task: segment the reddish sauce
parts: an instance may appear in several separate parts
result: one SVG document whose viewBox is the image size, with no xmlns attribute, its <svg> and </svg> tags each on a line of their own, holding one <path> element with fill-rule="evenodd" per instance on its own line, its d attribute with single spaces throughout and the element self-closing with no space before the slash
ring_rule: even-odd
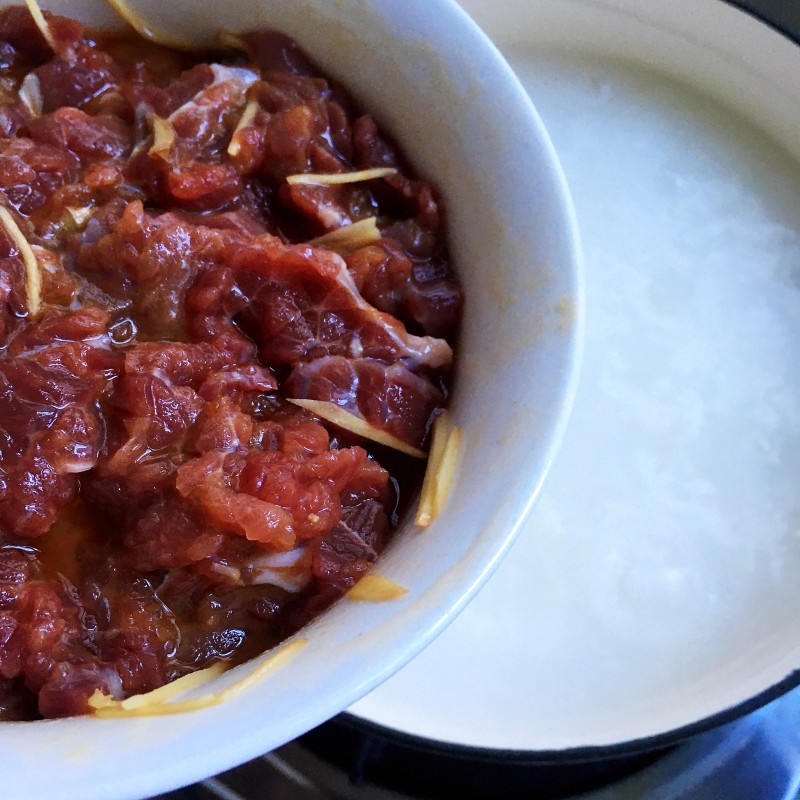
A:
<svg viewBox="0 0 800 800">
<path fill-rule="evenodd" d="M 342 430 L 287 402 L 287 398 L 331 401 L 416 449 L 426 445 L 431 422 L 443 406 L 462 297 L 443 246 L 441 207 L 430 184 L 412 177 L 393 143 L 283 35 L 263 30 L 244 36 L 248 52 L 187 55 L 124 36 L 87 32 L 76 22 L 44 12 L 55 46 L 51 48 L 24 7 L 10 7 L 0 14 L 0 199 L 31 246 L 41 275 L 41 304 L 35 309 L 21 246 L 11 233 L 0 229 L 0 720 L 86 714 L 88 698 L 98 690 L 116 699 L 150 690 L 221 659 L 239 661 L 272 647 L 334 602 L 372 565 L 392 534 L 398 500 L 419 477 L 421 463 Z M 381 237 L 340 254 L 308 241 L 374 216 Z M 380 167 L 397 170 L 382 178 L 337 185 L 286 182 L 292 174 L 350 172 Z M 249 103 L 251 119 L 239 124 Z"/>
</svg>

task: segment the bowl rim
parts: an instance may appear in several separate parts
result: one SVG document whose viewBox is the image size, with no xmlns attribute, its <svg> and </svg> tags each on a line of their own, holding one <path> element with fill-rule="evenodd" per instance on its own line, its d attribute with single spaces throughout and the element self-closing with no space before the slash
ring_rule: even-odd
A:
<svg viewBox="0 0 800 800">
<path fill-rule="evenodd" d="M 420 750 L 434 755 L 463 760 L 477 760 L 496 765 L 562 766 L 601 762 L 605 760 L 642 755 L 668 749 L 681 744 L 694 737 L 734 722 L 764 707 L 800 686 L 800 668 L 760 693 L 741 702 L 695 721 L 662 733 L 606 745 L 586 745 L 555 749 L 535 749 L 497 748 L 489 746 L 468 745 L 436 739 L 400 730 L 362 717 L 347 710 L 334 718 L 360 731 L 380 737 L 399 746 Z"/>
</svg>

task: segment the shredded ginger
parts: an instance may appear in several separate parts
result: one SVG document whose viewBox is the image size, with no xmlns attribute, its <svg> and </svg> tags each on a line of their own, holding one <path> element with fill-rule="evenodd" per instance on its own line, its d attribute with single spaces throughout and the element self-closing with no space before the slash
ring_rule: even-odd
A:
<svg viewBox="0 0 800 800">
<path fill-rule="evenodd" d="M 41 303 L 41 274 L 35 254 L 10 212 L 4 206 L 0 206 L 0 221 L 20 253 L 25 269 L 27 297 L 29 313 L 34 316 L 38 313 Z"/>
<path fill-rule="evenodd" d="M 303 184 L 336 185 L 349 184 L 392 176 L 397 173 L 396 168 L 374 168 L 352 172 L 332 173 L 301 173 L 287 176 L 286 180 L 290 185 Z"/>
<path fill-rule="evenodd" d="M 241 146 L 239 135 L 240 131 L 247 127 L 252 123 L 259 108 L 259 103 L 255 100 L 251 99 L 247 103 L 234 131 L 227 149 L 227 154 L 232 157 L 238 156 Z"/>
<path fill-rule="evenodd" d="M 361 578 L 349 591 L 347 595 L 351 600 L 373 602 L 382 602 L 400 599 L 409 592 L 406 588 L 376 573 L 370 573 Z"/>
<path fill-rule="evenodd" d="M 454 474 L 462 437 L 461 429 L 453 426 L 449 413 L 445 411 L 434 421 L 429 459 L 422 487 L 419 506 L 415 521 L 418 526 L 427 527 L 443 510 Z"/>
<path fill-rule="evenodd" d="M 219 692 L 211 692 L 197 697 L 169 702 L 173 697 L 203 685 L 225 672 L 228 667 L 223 663 L 218 663 L 210 667 L 184 676 L 151 692 L 133 696 L 121 701 L 114 700 L 97 689 L 88 701 L 97 718 L 111 718 L 168 715 L 198 710 L 221 704 L 242 692 L 288 661 L 307 644 L 307 640 L 299 638 L 284 645 L 255 668 L 251 673 Z"/>
<path fill-rule="evenodd" d="M 305 399 L 287 398 L 288 401 L 310 411 L 317 416 L 342 428 L 358 435 L 417 458 L 425 458 L 425 453 L 401 440 L 393 435 L 373 426 L 368 422 L 337 405 L 331 402 Z"/>
<path fill-rule="evenodd" d="M 55 52 L 57 48 L 55 39 L 41 9 L 36 0 L 26 0 L 26 4 L 33 19 L 37 27 L 46 41 L 49 47 Z"/>
</svg>

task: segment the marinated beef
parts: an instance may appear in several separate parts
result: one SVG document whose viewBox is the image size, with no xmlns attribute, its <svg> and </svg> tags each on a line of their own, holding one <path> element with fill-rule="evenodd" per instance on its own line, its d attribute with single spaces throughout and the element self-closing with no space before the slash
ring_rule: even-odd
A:
<svg viewBox="0 0 800 800">
<path fill-rule="evenodd" d="M 385 546 L 420 473 L 419 461 L 314 415 L 290 400 L 330 402 L 415 452 L 426 447 L 432 421 L 445 405 L 462 296 L 444 245 L 441 205 L 432 186 L 412 175 L 396 147 L 338 86 L 325 79 L 292 39 L 267 30 L 241 36 L 247 52 L 182 53 L 124 35 L 99 33 L 45 11 L 42 30 L 24 6 L 0 11 L 0 231 L 0 720 L 86 714 L 95 691 L 117 699 L 150 690 L 221 659 L 237 663 L 275 645 L 333 603 L 366 572 Z M 351 237 L 347 227 L 357 223 L 369 234 Z M 324 236 L 338 230 L 336 247 Z"/>
</svg>

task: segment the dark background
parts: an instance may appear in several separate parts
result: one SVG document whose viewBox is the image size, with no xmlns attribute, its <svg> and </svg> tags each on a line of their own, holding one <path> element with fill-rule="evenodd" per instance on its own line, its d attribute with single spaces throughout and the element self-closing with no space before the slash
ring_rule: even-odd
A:
<svg viewBox="0 0 800 800">
<path fill-rule="evenodd" d="M 800 40 L 800 0 L 732 0 L 732 4 L 744 9 L 782 29 L 786 33 L 794 33 L 795 40 Z"/>
</svg>

